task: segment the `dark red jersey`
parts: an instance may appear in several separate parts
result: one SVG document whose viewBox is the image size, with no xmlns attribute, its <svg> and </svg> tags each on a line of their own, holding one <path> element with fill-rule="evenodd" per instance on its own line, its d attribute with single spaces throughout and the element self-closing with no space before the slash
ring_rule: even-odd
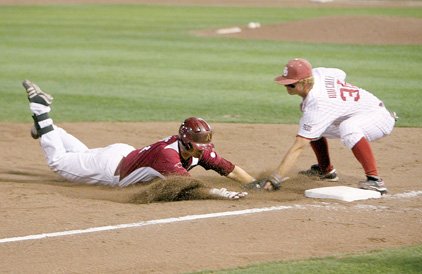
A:
<svg viewBox="0 0 422 274">
<path fill-rule="evenodd" d="M 166 138 L 153 144 L 133 151 L 124 158 L 120 167 L 120 180 L 127 180 L 131 177 L 130 181 L 137 180 L 137 182 L 151 180 L 157 177 L 163 177 L 171 175 L 176 175 L 189 176 L 188 171 L 194 167 L 200 165 L 207 170 L 211 169 L 217 172 L 221 175 L 225 176 L 233 171 L 234 165 L 229 161 L 221 157 L 212 149 L 204 150 L 200 159 L 192 157 L 186 160 L 182 159 L 179 152 L 179 140 L 177 134 Z M 129 184 L 134 182 L 126 182 Z"/>
</svg>

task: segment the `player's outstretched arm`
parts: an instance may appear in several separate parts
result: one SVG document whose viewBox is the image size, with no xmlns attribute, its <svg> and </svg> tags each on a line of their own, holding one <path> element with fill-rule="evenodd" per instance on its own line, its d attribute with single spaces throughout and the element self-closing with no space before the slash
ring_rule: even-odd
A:
<svg viewBox="0 0 422 274">
<path fill-rule="evenodd" d="M 300 136 L 297 136 L 295 140 L 295 141 L 286 154 L 279 165 L 277 169 L 275 174 L 283 178 L 287 176 L 287 174 L 295 164 L 300 155 L 305 147 L 310 143 L 310 140 Z"/>
<path fill-rule="evenodd" d="M 227 177 L 231 179 L 245 184 L 245 183 L 249 183 L 255 180 L 255 178 L 254 178 L 244 170 L 238 166 L 235 165 L 235 166 L 232 172 L 227 175 Z"/>
</svg>

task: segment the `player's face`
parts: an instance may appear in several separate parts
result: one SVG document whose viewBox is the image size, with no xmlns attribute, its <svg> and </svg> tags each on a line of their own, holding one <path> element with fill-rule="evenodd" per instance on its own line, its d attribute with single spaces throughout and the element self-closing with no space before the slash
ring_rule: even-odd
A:
<svg viewBox="0 0 422 274">
<path fill-rule="evenodd" d="M 309 90 L 307 90 L 307 88 L 304 82 L 300 81 L 293 84 L 285 85 L 285 86 L 287 90 L 288 94 L 293 95 L 298 95 L 304 98 L 306 97 Z"/>
<path fill-rule="evenodd" d="M 297 83 L 295 83 L 293 84 L 285 85 L 285 89 L 286 88 L 288 93 L 291 95 L 296 95 L 297 93 Z"/>
<path fill-rule="evenodd" d="M 200 150 L 194 147 L 187 148 L 183 145 L 181 145 L 181 155 L 185 160 L 192 157 L 197 158 L 201 158 L 203 152 Z"/>
</svg>

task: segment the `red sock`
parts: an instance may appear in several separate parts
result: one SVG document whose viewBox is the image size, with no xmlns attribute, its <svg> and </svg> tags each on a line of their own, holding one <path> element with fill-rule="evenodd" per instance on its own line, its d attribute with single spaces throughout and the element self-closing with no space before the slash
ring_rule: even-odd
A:
<svg viewBox="0 0 422 274">
<path fill-rule="evenodd" d="M 327 173 L 331 171 L 333 169 L 333 165 L 331 164 L 330 159 L 328 147 L 328 143 L 326 138 L 324 137 L 323 137 L 315 141 L 311 141 L 310 143 L 313 150 L 317 158 L 318 164 L 320 168 L 323 173 Z"/>
<path fill-rule="evenodd" d="M 378 172 L 375 158 L 371 149 L 371 147 L 368 141 L 364 138 L 362 138 L 352 149 L 352 151 L 357 160 L 360 162 L 367 176 L 378 176 Z"/>
</svg>

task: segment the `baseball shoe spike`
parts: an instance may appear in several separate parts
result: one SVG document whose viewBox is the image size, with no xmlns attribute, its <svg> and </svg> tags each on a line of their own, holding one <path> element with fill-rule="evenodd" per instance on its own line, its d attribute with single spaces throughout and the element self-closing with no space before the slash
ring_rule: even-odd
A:
<svg viewBox="0 0 422 274">
<path fill-rule="evenodd" d="M 32 103 L 36 103 L 41 104 L 46 106 L 50 106 L 53 100 L 53 97 L 47 93 L 41 90 L 40 87 L 33 83 L 28 80 L 24 80 L 22 84 L 26 91 L 28 96 L 28 100 Z"/>
</svg>

